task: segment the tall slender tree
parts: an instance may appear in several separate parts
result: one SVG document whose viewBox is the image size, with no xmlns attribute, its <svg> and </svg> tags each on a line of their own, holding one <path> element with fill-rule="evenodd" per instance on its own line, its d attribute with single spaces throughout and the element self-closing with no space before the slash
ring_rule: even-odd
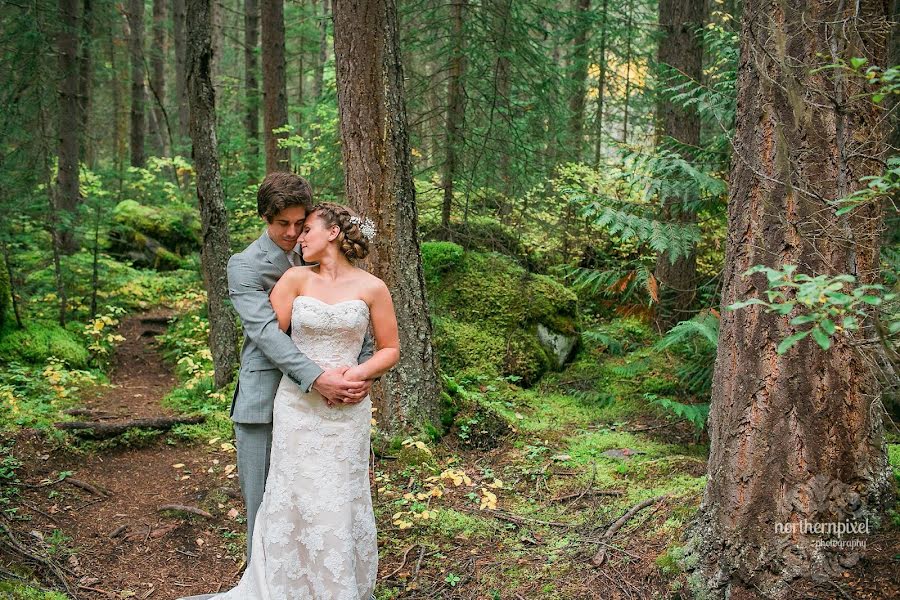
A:
<svg viewBox="0 0 900 600">
<path fill-rule="evenodd" d="M 599 167 L 603 149 L 604 107 L 606 87 L 607 63 L 606 56 L 609 33 L 608 6 L 608 0 L 602 0 L 599 17 L 600 26 L 598 55 L 596 60 L 597 68 L 597 93 L 595 114 L 594 163 L 595 167 Z"/>
<path fill-rule="evenodd" d="M 575 161 L 579 161 L 581 157 L 581 149 L 584 144 L 583 138 L 586 86 L 589 62 L 588 39 L 591 0 L 573 0 L 574 7 L 575 33 L 569 63 L 569 68 L 573 84 L 569 104 L 570 117 L 569 124 L 570 139 L 569 158 Z"/>
<path fill-rule="evenodd" d="M 708 481 L 694 527 L 692 550 L 698 560 L 694 580 L 706 588 L 704 598 L 789 598 L 834 596 L 834 586 L 816 589 L 817 581 L 827 582 L 860 558 L 852 547 L 830 547 L 824 525 L 871 520 L 892 502 L 892 481 L 883 436 L 880 392 L 875 375 L 867 365 L 860 333 L 835 335 L 827 352 L 808 337 L 781 355 L 776 350 L 780 340 L 810 326 L 792 323 L 797 309 L 784 316 L 755 306 L 722 312 L 711 404 Z M 744 3 L 737 91 L 737 125 L 728 212 L 728 230 L 721 305 L 761 296 L 768 285 L 765 275 L 741 276 L 749 267 L 759 264 L 778 269 L 789 264 L 808 275 L 852 274 L 864 285 L 878 278 L 882 206 L 863 204 L 847 215 L 838 216 L 831 202 L 864 187 L 864 177 L 881 174 L 888 133 L 882 110 L 868 99 L 865 78 L 824 66 L 864 56 L 870 65 L 885 67 L 887 20 L 885 1 L 869 0 L 848 3 L 819 0 L 791 1 L 749 0 Z"/>
<path fill-rule="evenodd" d="M 153 18 L 152 35 L 153 41 L 150 54 L 151 61 L 150 88 L 153 110 L 153 121 L 154 125 L 153 138 L 159 152 L 162 156 L 170 156 L 170 147 L 168 125 L 168 116 L 166 112 L 166 93 L 165 62 L 168 48 L 167 21 L 167 0 L 153 0 L 152 13 Z"/>
<path fill-rule="evenodd" d="M 688 77 L 697 82 L 701 81 L 703 49 L 698 32 L 705 20 L 705 3 L 688 0 L 660 0 L 658 5 L 660 34 L 658 60 L 663 81 L 669 72 L 676 71 L 680 77 Z M 679 321 L 688 319 L 691 314 L 690 308 L 696 293 L 696 251 L 691 251 L 687 256 L 679 255 L 674 261 L 666 251 L 658 255 L 654 275 L 659 284 L 659 302 L 656 314 L 656 327 L 663 332 Z M 700 147 L 701 118 L 695 107 L 682 108 L 663 96 L 657 104 L 657 120 L 658 144 L 669 146 L 672 140 L 686 160 L 691 160 L 691 150 Z M 670 196 L 662 199 L 662 220 L 683 225 L 696 222 L 696 215 L 689 205 L 698 199 L 682 196 Z"/>
<path fill-rule="evenodd" d="M 79 72 L 77 67 L 78 49 L 78 0 L 59 0 L 60 27 L 57 37 L 59 76 L 58 149 L 58 167 L 55 188 L 53 192 L 55 213 L 54 218 L 61 224 L 58 228 L 59 250 L 65 253 L 72 253 L 78 250 L 73 227 L 77 208 L 80 203 L 79 182 L 79 125 L 81 120 L 79 102 Z"/>
<path fill-rule="evenodd" d="M 412 173 L 395 0 L 334 0 L 334 37 L 343 156 L 345 165 L 347 198 L 358 211 L 375 222 L 377 231 L 369 261 L 372 271 L 386 282 L 392 294 L 400 328 L 401 359 L 396 368 L 385 376 L 375 390 L 375 400 L 379 404 L 381 424 L 388 429 L 417 428 L 427 422 L 437 426 L 439 390 L 417 233 L 417 212 Z"/>
<path fill-rule="evenodd" d="M 212 82 L 211 0 L 188 0 L 186 21 L 188 34 L 186 59 L 187 83 L 190 105 L 190 125 L 194 163 L 197 174 L 197 189 L 201 218 L 201 266 L 208 299 L 210 330 L 210 346 L 213 359 L 216 387 L 221 387 L 231 381 L 238 361 L 236 315 L 228 299 L 227 262 L 231 253 L 229 231 L 217 152 L 215 93 Z"/>
<path fill-rule="evenodd" d="M 144 13 L 145 8 L 143 0 L 130 0 L 127 18 L 129 29 L 129 50 L 131 66 L 131 98 L 130 121 L 130 149 L 131 165 L 135 167 L 143 167 L 145 163 L 144 141 L 146 120 L 145 115 L 145 69 L 143 59 Z"/>
<path fill-rule="evenodd" d="M 186 37 L 185 33 L 186 13 L 185 0 L 173 0 L 173 37 L 175 53 L 175 80 L 178 123 L 178 133 L 179 141 L 182 142 L 189 137 L 189 105 L 187 95 L 185 62 L 186 56 Z"/>
<path fill-rule="evenodd" d="M 465 109 L 465 93 L 463 81 L 466 59 L 464 51 L 464 16 L 468 0 L 451 0 L 450 6 L 452 31 L 451 35 L 452 53 L 450 59 L 450 71 L 448 80 L 447 97 L 445 151 L 445 157 L 442 175 L 443 198 L 441 222 L 446 234 L 451 235 L 449 226 L 454 194 L 454 180 L 457 175 L 460 146 Z"/>
<path fill-rule="evenodd" d="M 290 148 L 278 148 L 278 140 L 287 134 L 275 134 L 273 130 L 288 125 L 287 106 L 284 10 L 283 2 L 274 0 L 263 2 L 261 6 L 262 54 L 263 73 L 264 129 L 266 172 L 290 171 Z"/>
<path fill-rule="evenodd" d="M 245 27 L 244 50 L 244 64 L 245 114 L 244 119 L 248 142 L 248 153 L 254 171 L 256 170 L 259 150 L 259 97 L 258 74 L 259 26 L 259 5 L 257 0 L 244 0 L 244 21 Z"/>
<path fill-rule="evenodd" d="M 90 130 L 90 120 L 92 108 L 93 86 L 93 51 L 95 18 L 93 8 L 93 0 L 83 0 L 82 7 L 82 20 L 79 63 L 79 87 L 78 91 L 79 101 L 79 120 L 80 142 L 81 146 L 80 155 L 84 163 L 90 168 L 94 166 L 95 160 L 95 148 L 94 138 Z"/>
</svg>

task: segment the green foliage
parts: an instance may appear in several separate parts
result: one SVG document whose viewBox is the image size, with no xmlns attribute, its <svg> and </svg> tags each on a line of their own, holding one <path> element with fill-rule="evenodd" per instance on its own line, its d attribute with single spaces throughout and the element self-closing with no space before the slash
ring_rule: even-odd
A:
<svg viewBox="0 0 900 600">
<path fill-rule="evenodd" d="M 63 420 L 61 411 L 72 406 L 76 402 L 79 392 L 103 381 L 102 375 L 95 371 L 72 369 L 57 360 L 49 359 L 45 365 L 25 365 L 18 363 L 7 363 L 0 372 L 0 432 L 26 427 L 40 429 L 55 435 L 59 432 L 53 428 L 53 422 Z"/>
<path fill-rule="evenodd" d="M 468 250 L 482 252 L 497 252 L 508 256 L 521 258 L 525 256 L 525 252 L 518 237 L 507 225 L 492 217 L 481 215 L 471 215 L 466 221 L 450 220 L 449 229 L 443 227 L 439 219 L 424 217 L 420 219 L 419 225 L 420 239 L 425 241 L 440 240 L 451 240 Z"/>
<path fill-rule="evenodd" d="M 698 396 L 708 396 L 711 390 L 712 379 L 716 356 L 719 328 L 719 318 L 708 311 L 703 311 L 690 320 L 680 322 L 671 329 L 666 334 L 655 346 L 658 350 L 672 349 L 683 359 L 676 370 L 676 374 L 686 390 Z"/>
<path fill-rule="evenodd" d="M 73 368 L 86 368 L 90 357 L 89 352 L 78 336 L 55 324 L 35 322 L 27 324 L 23 329 L 8 328 L 0 333 L 0 362 L 15 362 L 36 365 L 45 365 L 50 358 L 57 358 Z"/>
<path fill-rule="evenodd" d="M 896 294 L 887 291 L 885 287 L 879 284 L 855 286 L 856 278 L 847 274 L 833 276 L 821 275 L 813 277 L 802 273 L 796 274 L 797 266 L 787 264 L 780 270 L 758 265 L 747 270 L 742 276 L 748 277 L 758 273 L 765 273 L 768 286 L 765 290 L 768 302 L 756 297 L 730 305 L 727 309 L 736 310 L 755 305 L 764 306 L 766 311 L 786 316 L 796 310 L 800 313 L 789 321 L 791 325 L 811 325 L 810 329 L 801 330 L 782 340 L 777 349 L 778 354 L 783 354 L 801 340 L 810 335 L 823 350 L 829 350 L 833 335 L 848 333 L 859 329 L 861 320 L 866 319 L 872 307 L 877 307 L 896 298 Z M 900 332 L 900 314 L 891 313 L 887 325 L 889 336 Z"/>
<path fill-rule="evenodd" d="M 0 260 L 0 332 L 4 329 L 11 303 L 11 288 L 5 261 Z"/>
<path fill-rule="evenodd" d="M 182 255 L 199 248 L 199 221 L 196 209 L 187 205 L 175 204 L 163 207 L 148 206 L 142 205 L 133 200 L 124 200 L 117 205 L 113 212 L 114 227 L 110 233 L 113 253 L 131 260 L 137 265 L 163 270 L 172 270 L 183 267 Z"/>
<path fill-rule="evenodd" d="M 693 404 L 686 404 L 666 398 L 658 396 L 652 393 L 647 393 L 644 398 L 652 403 L 657 405 L 680 418 L 685 419 L 692 423 L 698 432 L 703 430 L 706 426 L 708 418 L 710 407 L 709 403 Z"/>
<path fill-rule="evenodd" d="M 61 593 L 53 591 L 47 591 L 22 583 L 11 581 L 0 581 L 0 596 L 9 600 L 66 600 L 66 596 Z"/>
<path fill-rule="evenodd" d="M 852 211 L 860 206 L 883 200 L 890 200 L 896 197 L 900 189 L 900 157 L 894 156 L 888 158 L 884 173 L 879 176 L 869 176 L 860 178 L 860 182 L 866 183 L 864 187 L 852 193 L 845 197 L 832 202 L 837 209 L 835 215 L 840 216 Z"/>
</svg>

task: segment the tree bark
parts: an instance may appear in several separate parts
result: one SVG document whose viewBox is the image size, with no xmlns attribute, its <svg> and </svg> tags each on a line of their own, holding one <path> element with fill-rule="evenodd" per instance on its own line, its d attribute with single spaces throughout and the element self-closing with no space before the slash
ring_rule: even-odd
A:
<svg viewBox="0 0 900 600">
<path fill-rule="evenodd" d="M 339 108 L 347 197 L 360 214 L 373 220 L 378 231 L 367 263 L 372 272 L 384 280 L 391 291 L 400 329 L 400 363 L 373 388 L 373 397 L 380 409 L 378 413 L 381 425 L 388 430 L 417 429 L 428 423 L 439 429 L 438 403 L 440 388 L 437 375 L 417 232 L 417 213 L 411 163 L 395 0 L 336 0 L 334 4 L 334 32 Z"/>
<path fill-rule="evenodd" d="M 127 17 L 129 29 L 129 50 L 131 62 L 131 80 L 130 149 L 131 165 L 135 167 L 143 167 L 145 163 L 144 145 L 145 129 L 145 71 L 143 61 L 144 5 L 143 0 L 130 0 Z"/>
<path fill-rule="evenodd" d="M 585 84 L 587 77 L 589 59 L 587 42 L 588 34 L 588 24 L 587 19 L 591 5 L 591 0 L 573 0 L 576 21 L 572 52 L 569 67 L 573 84 L 572 93 L 569 100 L 569 110 L 570 116 L 569 129 L 571 142 L 569 146 L 569 159 L 578 162 L 581 158 L 581 150 L 584 143 L 583 135 L 585 102 Z"/>
<path fill-rule="evenodd" d="M 892 502 L 892 479 L 883 437 L 880 389 L 858 340 L 871 332 L 834 335 L 831 349 L 823 352 L 810 336 L 780 356 L 775 351 L 780 340 L 810 325 L 790 325 L 797 312 L 782 316 L 753 307 L 732 311 L 723 308 L 711 404 L 709 476 L 690 545 L 699 563 L 693 578 L 715 598 L 775 598 L 832 597 L 835 589 L 813 590 L 817 582 L 836 578 L 860 557 L 853 549 L 816 545 L 830 537 L 811 530 L 809 525 L 870 521 Z M 888 132 L 882 108 L 871 103 L 863 78 L 849 77 L 839 69 L 815 69 L 855 57 L 867 57 L 868 64 L 885 67 L 887 22 L 884 1 L 866 0 L 860 2 L 748 0 L 744 5 L 737 90 L 737 124 L 728 213 L 728 234 L 721 306 L 762 295 L 768 284 L 763 273 L 746 279 L 741 274 L 756 263 L 778 268 L 790 263 L 807 275 L 851 273 L 861 285 L 878 279 L 882 207 L 872 202 L 838 218 L 830 202 L 865 186 L 861 178 L 882 173 Z"/>
<path fill-rule="evenodd" d="M 632 55 L 631 51 L 632 41 L 632 36 L 633 0 L 628 0 L 625 25 L 626 39 L 625 58 L 626 70 L 624 96 L 623 117 L 622 144 L 628 144 L 628 125 L 631 83 L 631 65 Z"/>
<path fill-rule="evenodd" d="M 74 227 L 77 209 L 81 202 L 79 190 L 79 126 L 81 119 L 79 98 L 78 41 L 78 0 L 59 0 L 60 27 L 57 38 L 59 75 L 58 166 L 55 188 L 53 192 L 54 216 L 58 222 L 59 251 L 70 255 L 78 250 L 74 233 Z"/>
<path fill-rule="evenodd" d="M 190 135 L 189 104 L 187 96 L 185 58 L 186 54 L 185 23 L 186 17 L 185 0 L 173 0 L 173 36 L 174 40 L 176 72 L 175 76 L 176 98 L 178 110 L 179 142 L 183 143 Z"/>
<path fill-rule="evenodd" d="M 322 11 L 320 15 L 316 15 L 318 19 L 319 41 L 319 49 L 316 59 L 313 84 L 313 97 L 314 101 L 318 101 L 322 96 L 324 84 L 324 73 L 325 65 L 328 59 L 328 39 L 327 37 L 329 13 L 329 5 L 328 0 L 321 0 Z M 314 13 L 317 9 L 318 1 L 313 0 L 313 7 Z"/>
<path fill-rule="evenodd" d="M 210 0 L 188 0 L 186 25 L 189 33 L 186 57 L 187 80 L 190 108 L 194 164 L 197 174 L 197 189 L 201 218 L 201 265 L 208 298 L 210 333 L 210 346 L 213 358 L 216 388 L 222 387 L 232 380 L 238 360 L 237 353 L 238 332 L 235 325 L 236 315 L 228 300 L 227 262 L 231 252 L 229 232 L 217 152 L 215 94 L 211 78 L 212 61 Z"/>
<path fill-rule="evenodd" d="M 262 3 L 261 12 L 263 81 L 264 115 L 264 131 L 266 172 L 283 171 L 290 171 L 290 148 L 278 148 L 278 140 L 287 134 L 274 134 L 273 129 L 288 125 L 287 106 L 285 43 L 285 34 L 283 8 L 283 3 L 279 1 L 267 1 Z"/>
<path fill-rule="evenodd" d="M 660 0 L 658 6 L 661 37 L 658 52 L 658 62 L 680 72 L 685 76 L 699 82 L 702 75 L 702 43 L 694 31 L 705 23 L 705 3 L 691 0 Z M 689 319 L 692 313 L 691 306 L 696 294 L 696 253 L 693 249 L 688 256 L 680 256 L 673 261 L 669 253 L 658 254 L 654 274 L 659 284 L 659 299 L 655 320 L 657 328 L 664 332 L 680 321 Z M 657 145 L 666 145 L 668 138 L 676 140 L 681 147 L 696 148 L 700 146 L 701 118 L 695 108 L 684 110 L 668 101 L 660 100 L 657 104 Z M 663 197 L 661 220 L 678 225 L 696 223 L 696 214 L 684 206 L 684 200 L 697 200 L 677 197 Z M 686 161 L 691 161 L 691 156 L 686 152 L 681 152 Z"/>
<path fill-rule="evenodd" d="M 464 118 L 464 96 L 463 77 L 465 69 L 464 40 L 463 23 L 467 0 L 451 0 L 452 54 L 450 58 L 450 72 L 448 82 L 448 100 L 446 120 L 445 159 L 442 175 L 443 198 L 442 209 L 442 226 L 446 236 L 450 237 L 450 219 L 453 201 L 454 183 L 458 166 L 458 154 Z"/>
<path fill-rule="evenodd" d="M 259 140 L 259 96 L 258 73 L 259 25 L 259 6 L 257 0 L 245 0 L 244 5 L 245 42 L 244 54 L 245 74 L 245 126 L 248 142 L 248 158 L 253 167 L 253 173 L 258 168 Z"/>
</svg>

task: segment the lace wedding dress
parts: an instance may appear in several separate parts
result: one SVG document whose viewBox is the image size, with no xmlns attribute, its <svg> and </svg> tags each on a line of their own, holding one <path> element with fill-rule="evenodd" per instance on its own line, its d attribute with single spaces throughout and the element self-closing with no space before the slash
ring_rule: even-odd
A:
<svg viewBox="0 0 900 600">
<path fill-rule="evenodd" d="M 254 528 L 252 558 L 237 587 L 213 598 L 219 600 L 369 600 L 375 588 L 378 558 L 375 522 L 371 499 L 368 471 L 370 444 L 371 401 L 369 397 L 356 404 L 329 406 L 317 392 L 303 393 L 290 379 L 283 377 L 275 398 L 270 466 L 263 498 Z M 308 357 L 324 369 L 344 365 L 355 365 L 369 321 L 369 308 L 362 299 L 329 304 L 309 296 L 299 296 L 294 300 L 292 316 L 292 340 Z"/>
</svg>

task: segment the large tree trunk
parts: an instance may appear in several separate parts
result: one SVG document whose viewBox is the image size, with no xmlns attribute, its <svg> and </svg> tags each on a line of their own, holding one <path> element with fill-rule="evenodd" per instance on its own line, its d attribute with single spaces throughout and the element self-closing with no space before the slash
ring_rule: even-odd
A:
<svg viewBox="0 0 900 600">
<path fill-rule="evenodd" d="M 391 291 L 400 329 L 401 358 L 399 364 L 374 387 L 374 398 L 379 407 L 380 424 L 388 430 L 417 429 L 427 422 L 439 428 L 438 406 L 439 388 L 417 234 L 417 213 L 410 155 L 395 0 L 336 0 L 334 4 L 334 35 L 343 159 L 345 164 L 347 197 L 360 214 L 375 221 L 377 230 L 369 260 L 370 270 L 385 281 Z"/>
<path fill-rule="evenodd" d="M 186 57 L 187 81 L 191 115 L 190 124 L 194 163 L 197 174 L 197 193 L 201 216 L 201 263 L 208 299 L 210 330 L 210 346 L 213 358 L 216 388 L 231 382 L 238 359 L 237 354 L 238 331 L 235 325 L 236 315 L 228 300 L 226 266 L 231 252 L 228 225 L 218 162 L 214 87 L 211 80 L 212 57 L 210 9 L 210 0 L 187 0 L 187 29 L 189 33 Z"/>
<path fill-rule="evenodd" d="M 705 3 L 692 0 L 659 0 L 659 24 L 661 36 L 658 52 L 658 62 L 680 72 L 684 76 L 700 81 L 702 73 L 702 44 L 695 32 L 705 21 Z M 696 294 L 696 253 L 692 250 L 688 256 L 680 256 L 673 261 L 667 252 L 658 255 L 654 274 L 659 284 L 659 302 L 656 315 L 656 327 L 664 332 L 677 322 L 690 318 L 692 303 Z M 696 109 L 683 110 L 670 102 L 662 100 L 657 103 L 657 143 L 665 145 L 670 137 L 675 140 L 683 147 L 699 148 L 701 125 L 700 118 Z M 694 200 L 675 196 L 662 198 L 662 220 L 675 224 L 684 225 L 696 222 L 696 214 L 684 207 L 684 200 Z M 692 156 L 684 155 L 689 162 Z"/>
<path fill-rule="evenodd" d="M 176 71 L 175 75 L 176 97 L 178 117 L 178 131 L 179 143 L 183 143 L 189 136 L 190 123 L 189 118 L 189 104 L 187 96 L 185 58 L 186 60 L 186 50 L 185 25 L 186 17 L 185 0 L 173 0 L 173 31 Z"/>
<path fill-rule="evenodd" d="M 782 355 L 775 353 L 779 341 L 809 325 L 789 325 L 796 312 L 783 316 L 751 307 L 734 311 L 723 309 L 712 393 L 709 478 L 693 533 L 692 549 L 699 561 L 694 578 L 716 598 L 776 598 L 833 597 L 834 587 L 814 590 L 815 581 L 836 578 L 859 558 L 854 549 L 816 545 L 832 536 L 815 533 L 811 526 L 870 520 L 891 502 L 892 482 L 884 445 L 880 389 L 859 347 L 860 333 L 835 335 L 831 349 L 824 352 L 809 336 Z M 768 285 L 763 274 L 744 279 L 741 274 L 756 263 L 776 268 L 790 263 L 807 275 L 852 273 L 862 285 L 876 280 L 879 269 L 879 237 L 883 217 L 880 205 L 868 204 L 838 218 L 829 202 L 863 187 L 859 179 L 882 172 L 887 133 L 882 110 L 867 97 L 864 78 L 849 77 L 839 69 L 814 69 L 854 57 L 866 57 L 870 65 L 885 66 L 886 3 L 872 0 L 858 2 L 749 0 L 744 4 L 737 102 L 738 110 L 729 206 L 722 306 L 761 295 Z"/>
<path fill-rule="evenodd" d="M 145 129 L 145 71 L 143 61 L 144 5 L 143 0 L 130 0 L 127 17 L 129 29 L 129 50 L 131 62 L 131 92 L 130 147 L 131 165 L 135 167 L 143 167 L 145 163 L 144 145 Z"/>
<path fill-rule="evenodd" d="M 78 47 L 78 0 L 59 0 L 60 27 L 57 38 L 59 75 L 58 166 L 55 189 L 53 193 L 56 215 L 59 224 L 56 228 L 59 238 L 59 248 L 62 252 L 70 254 L 78 250 L 74 234 L 74 224 L 77 208 L 80 203 L 79 184 L 79 124 L 81 119 L 79 107 L 79 72 L 77 67 Z"/>
<path fill-rule="evenodd" d="M 573 84 L 572 92 L 569 101 L 570 123 L 569 121 L 570 145 L 568 154 L 569 160 L 580 161 L 581 157 L 581 150 L 584 143 L 583 135 L 585 100 L 585 84 L 587 76 L 589 59 L 587 39 L 588 29 L 588 14 L 590 10 L 591 0 L 573 0 L 575 11 L 575 33 L 572 52 L 569 67 Z"/>
<path fill-rule="evenodd" d="M 245 42 L 244 54 L 245 74 L 245 127 L 249 144 L 248 151 L 248 158 L 253 167 L 254 174 L 258 166 L 259 134 L 259 98 L 258 75 L 259 19 L 259 6 L 257 0 L 245 0 L 244 5 Z"/>
<path fill-rule="evenodd" d="M 286 137 L 286 134 L 274 134 L 273 129 L 288 125 L 287 106 L 285 43 L 285 34 L 283 10 L 283 3 L 279 1 L 264 1 L 261 8 L 262 52 L 264 112 L 264 129 L 266 172 L 283 171 L 290 171 L 290 148 L 278 148 L 278 138 Z"/>
<path fill-rule="evenodd" d="M 151 65 L 150 84 L 153 108 L 154 124 L 153 138 L 160 156 L 170 156 L 168 120 L 165 110 L 166 87 L 164 66 L 167 52 L 168 42 L 166 28 L 166 4 L 167 0 L 153 0 L 153 42 L 151 52 Z"/>
<path fill-rule="evenodd" d="M 449 224 L 453 201 L 454 183 L 458 166 L 458 154 L 465 113 L 463 78 L 465 66 L 463 23 L 467 0 L 451 0 L 452 44 L 453 48 L 450 60 L 450 72 L 448 82 L 448 101 L 446 119 L 445 158 L 442 175 L 443 198 L 442 209 L 442 226 L 449 240 L 450 232 Z"/>
</svg>

